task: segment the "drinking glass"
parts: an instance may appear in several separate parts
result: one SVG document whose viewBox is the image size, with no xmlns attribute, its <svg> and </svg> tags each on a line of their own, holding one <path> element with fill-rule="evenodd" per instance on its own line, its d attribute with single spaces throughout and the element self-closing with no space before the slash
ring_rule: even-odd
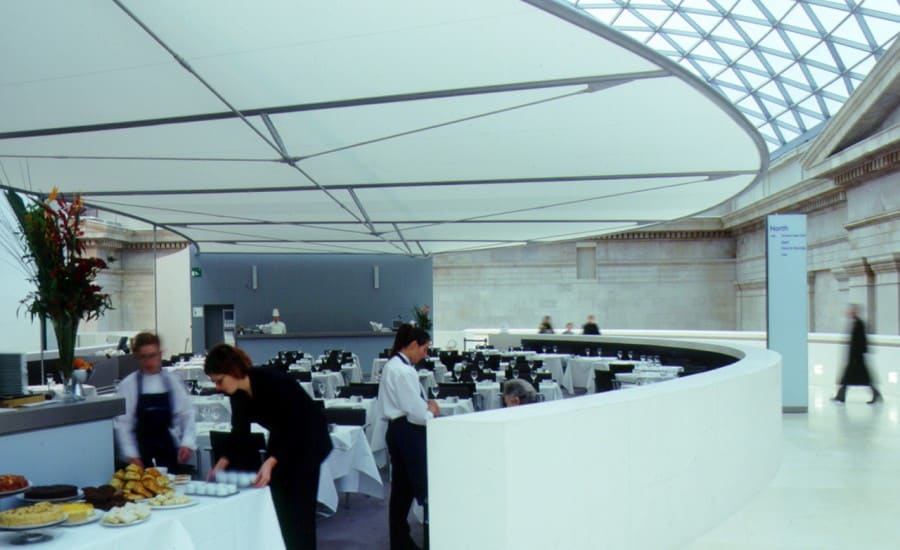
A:
<svg viewBox="0 0 900 550">
<path fill-rule="evenodd" d="M 324 397 L 324 384 L 320 381 L 316 381 L 314 384 L 314 392 L 316 395 L 316 397 Z"/>
<path fill-rule="evenodd" d="M 431 388 L 431 391 L 434 399 L 438 399 L 440 391 L 440 387 L 436 385 Z"/>
<path fill-rule="evenodd" d="M 542 346 L 541 348 L 541 352 L 545 354 L 547 353 L 547 346 Z"/>
<path fill-rule="evenodd" d="M 590 356 L 590 348 L 588 347 L 587 346 L 584 350 L 584 355 L 586 356 Z"/>
<path fill-rule="evenodd" d="M 634 356 L 634 352 L 631 350 L 630 349 L 627 353 L 628 359 L 631 360 L 632 360 Z"/>
<path fill-rule="evenodd" d="M 552 350 L 554 354 L 558 353 L 558 346 L 554 345 L 552 348 Z"/>
<path fill-rule="evenodd" d="M 512 368 L 512 375 L 514 379 L 518 379 L 519 377 L 519 370 L 518 368 L 514 368 L 513 370 Z"/>
<path fill-rule="evenodd" d="M 215 406 L 217 407 L 210 407 L 209 411 L 209 415 L 212 422 L 217 423 L 221 419 L 222 415 L 222 408 Z"/>
<path fill-rule="evenodd" d="M 640 357 L 640 361 L 641 363 L 645 363 L 646 361 L 646 355 L 641 355 Z"/>
<path fill-rule="evenodd" d="M 623 356 L 623 352 L 620 350 L 618 350 L 617 353 L 617 358 L 621 360 Z"/>
</svg>

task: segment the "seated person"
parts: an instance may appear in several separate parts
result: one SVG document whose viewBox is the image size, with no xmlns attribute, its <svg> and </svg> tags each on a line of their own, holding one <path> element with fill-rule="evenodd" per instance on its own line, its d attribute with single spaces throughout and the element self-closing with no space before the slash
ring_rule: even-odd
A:
<svg viewBox="0 0 900 550">
<path fill-rule="evenodd" d="M 504 393 L 503 398 L 505 407 L 511 407 L 537 402 L 537 393 L 535 389 L 529 382 L 519 379 L 512 379 L 504 383 Z"/>
<path fill-rule="evenodd" d="M 553 334 L 554 330 L 551 323 L 551 316 L 544 316 L 542 321 L 539 327 L 539 334 Z"/>
<path fill-rule="evenodd" d="M 563 334 L 574 334 L 574 325 L 572 322 L 568 322 L 565 327 Z"/>
<path fill-rule="evenodd" d="M 598 326 L 595 321 L 595 317 L 593 315 L 589 315 L 586 322 L 583 326 L 583 335 L 600 335 L 600 330 Z"/>
</svg>

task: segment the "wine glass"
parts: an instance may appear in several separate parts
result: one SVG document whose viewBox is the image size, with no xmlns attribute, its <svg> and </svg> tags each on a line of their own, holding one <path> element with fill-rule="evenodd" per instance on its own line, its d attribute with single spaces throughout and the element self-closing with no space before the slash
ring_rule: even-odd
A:
<svg viewBox="0 0 900 550">
<path fill-rule="evenodd" d="M 558 346 L 554 345 L 552 348 L 552 350 L 554 354 L 558 353 Z"/>
<path fill-rule="evenodd" d="M 631 360 L 633 359 L 634 355 L 634 354 L 633 350 L 629 350 L 627 353 L 628 359 Z"/>
<path fill-rule="evenodd" d="M 222 416 L 222 411 L 221 407 L 216 406 L 209 408 L 209 416 L 212 422 L 218 423 Z"/>
<path fill-rule="evenodd" d="M 517 368 L 513 368 L 512 371 L 512 375 L 514 379 L 518 379 L 519 377 L 519 369 Z"/>
<path fill-rule="evenodd" d="M 584 355 L 586 356 L 590 356 L 590 348 L 588 347 L 587 346 L 584 350 Z"/>
<path fill-rule="evenodd" d="M 436 386 L 431 387 L 431 392 L 434 399 L 437 400 L 439 396 L 440 390 L 440 389 L 439 385 L 434 385 Z"/>
<path fill-rule="evenodd" d="M 621 360 L 623 356 L 623 352 L 620 350 L 618 350 L 617 353 L 617 358 Z"/>
<path fill-rule="evenodd" d="M 547 352 L 547 346 L 545 345 L 541 347 L 541 352 L 544 354 L 548 353 Z"/>
<path fill-rule="evenodd" d="M 324 383 L 321 381 L 315 381 L 314 384 L 314 392 L 317 398 L 318 397 L 323 397 L 324 399 Z"/>
</svg>

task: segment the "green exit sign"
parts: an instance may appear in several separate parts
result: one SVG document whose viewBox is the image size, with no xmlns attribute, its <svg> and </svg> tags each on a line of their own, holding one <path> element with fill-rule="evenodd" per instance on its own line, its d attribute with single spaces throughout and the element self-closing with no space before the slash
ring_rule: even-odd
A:
<svg viewBox="0 0 900 550">
<path fill-rule="evenodd" d="M 191 270 L 191 276 L 197 278 L 202 277 L 202 269 L 199 267 L 192 267 Z"/>
</svg>

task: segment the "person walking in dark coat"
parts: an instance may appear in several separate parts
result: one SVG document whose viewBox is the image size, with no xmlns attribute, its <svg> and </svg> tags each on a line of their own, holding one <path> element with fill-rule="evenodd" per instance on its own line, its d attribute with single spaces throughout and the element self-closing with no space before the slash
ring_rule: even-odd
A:
<svg viewBox="0 0 900 550">
<path fill-rule="evenodd" d="M 844 403 L 848 386 L 869 386 L 872 391 L 872 398 L 867 403 L 872 404 L 884 399 L 876 388 L 872 377 L 866 365 L 865 356 L 867 349 L 867 340 L 864 322 L 859 317 L 859 307 L 851 304 L 848 309 L 848 316 L 853 322 L 847 364 L 840 380 L 840 388 L 833 400 Z"/>
</svg>

